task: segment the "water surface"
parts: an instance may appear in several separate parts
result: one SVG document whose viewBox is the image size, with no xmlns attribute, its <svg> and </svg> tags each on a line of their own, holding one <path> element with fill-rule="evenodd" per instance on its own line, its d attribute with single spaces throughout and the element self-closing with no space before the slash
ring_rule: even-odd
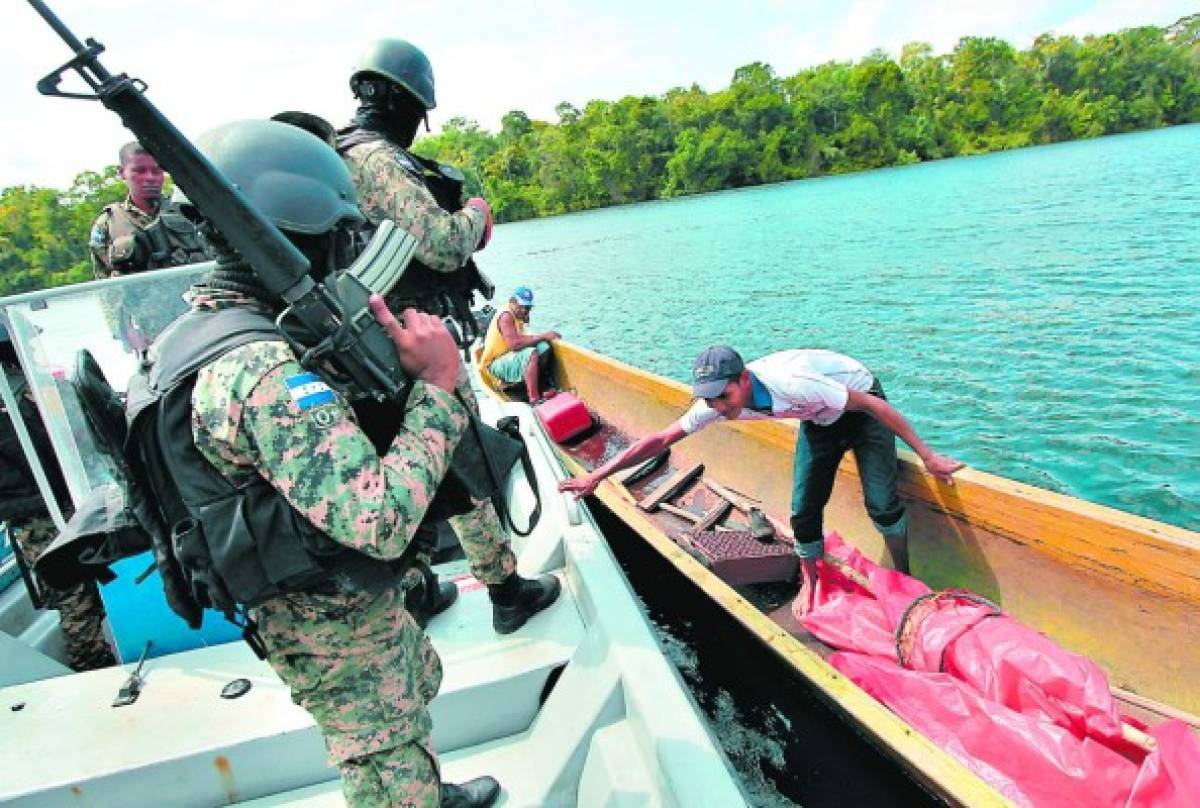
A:
<svg viewBox="0 0 1200 808">
<path fill-rule="evenodd" d="M 990 472 L 1192 529 L 1200 529 L 1200 245 L 1200 124 L 1170 129 L 642 204 L 501 226 L 479 261 L 505 295 L 517 283 L 529 284 L 538 293 L 533 327 L 559 329 L 567 339 L 666 376 L 686 380 L 693 355 L 708 344 L 727 341 L 748 357 L 790 347 L 826 347 L 856 356 L 881 375 L 891 397 L 933 447 Z"/>
</svg>

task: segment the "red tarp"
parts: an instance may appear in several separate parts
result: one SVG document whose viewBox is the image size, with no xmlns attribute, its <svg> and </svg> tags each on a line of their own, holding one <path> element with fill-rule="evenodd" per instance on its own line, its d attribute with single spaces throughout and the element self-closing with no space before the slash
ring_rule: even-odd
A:
<svg viewBox="0 0 1200 808">
<path fill-rule="evenodd" d="M 868 580 L 869 593 L 829 564 L 823 563 L 815 608 L 800 622 L 824 643 L 840 650 L 829 662 L 1011 800 L 1021 805 L 1190 806 L 1200 804 L 1200 739 L 1182 722 L 1172 721 L 1151 731 L 1159 746 L 1149 754 L 1121 739 L 1121 721 L 1142 726 L 1119 715 L 1104 672 L 1090 660 L 1062 649 L 1042 635 L 969 595 L 934 596 L 924 584 L 906 575 L 878 567 L 831 533 L 826 538 L 826 552 L 844 561 Z M 896 629 L 911 607 L 904 641 L 900 644 L 906 666 L 899 665 Z"/>
</svg>

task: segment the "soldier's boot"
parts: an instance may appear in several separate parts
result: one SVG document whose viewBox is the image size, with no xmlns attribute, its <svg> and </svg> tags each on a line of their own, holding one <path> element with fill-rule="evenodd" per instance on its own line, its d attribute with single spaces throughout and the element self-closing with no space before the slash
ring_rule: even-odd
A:
<svg viewBox="0 0 1200 808">
<path fill-rule="evenodd" d="M 561 584 L 555 575 L 544 575 L 537 579 L 523 579 L 515 571 L 502 584 L 488 584 L 489 595 L 493 605 L 493 627 L 498 634 L 509 634 L 522 627 L 529 618 L 551 605 L 557 598 L 561 590 Z"/>
<path fill-rule="evenodd" d="M 426 628 L 432 618 L 448 609 L 458 598 L 458 588 L 452 581 L 440 581 L 434 572 L 425 564 L 418 562 L 415 568 L 420 574 L 422 580 L 406 592 L 405 607 L 422 629 Z"/>
<path fill-rule="evenodd" d="M 440 802 L 441 808 L 487 808 L 495 803 L 500 793 L 500 785 L 495 779 L 489 776 L 483 776 L 460 784 L 442 783 Z"/>
</svg>

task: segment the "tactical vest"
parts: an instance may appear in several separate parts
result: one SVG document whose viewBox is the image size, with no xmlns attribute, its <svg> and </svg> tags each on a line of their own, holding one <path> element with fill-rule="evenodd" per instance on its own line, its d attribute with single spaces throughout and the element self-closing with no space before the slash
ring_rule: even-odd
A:
<svg viewBox="0 0 1200 808">
<path fill-rule="evenodd" d="M 225 479 L 194 445 L 191 422 L 192 394 L 199 371 L 231 350 L 251 342 L 281 338 L 271 319 L 244 309 L 230 308 L 217 311 L 192 310 L 177 320 L 157 340 L 148 366 L 130 381 L 126 412 L 129 431 L 125 454 L 134 477 L 147 486 L 162 518 L 162 537 L 155 539 L 157 555 L 168 554 L 177 564 L 188 589 L 198 605 L 233 614 L 237 605 L 253 606 L 286 592 L 327 592 L 350 589 L 380 590 L 396 580 L 390 565 L 338 544 L 296 511 L 268 481 L 257 474 L 237 483 Z"/>
<path fill-rule="evenodd" d="M 115 269 L 127 273 L 184 265 L 209 260 L 210 256 L 194 224 L 181 215 L 165 209 L 165 202 L 164 207 L 153 221 L 144 226 L 136 222 L 123 204 L 110 204 L 103 209 L 109 216 L 109 242 L 106 249 L 109 264 Z"/>
<path fill-rule="evenodd" d="M 481 335 L 471 309 L 476 290 L 487 300 L 494 296 L 494 286 L 480 270 L 471 256 L 461 268 L 452 272 L 437 271 L 414 259 L 387 298 L 388 305 L 396 312 L 411 305 L 421 311 L 441 317 L 450 317 L 459 325 L 461 346 L 468 346 Z M 420 180 L 442 210 L 453 213 L 462 209 L 465 177 L 457 168 L 420 157 L 404 149 L 405 154 L 420 171 Z M 378 148 L 399 148 L 380 133 L 372 130 L 355 127 L 338 136 L 337 151 L 344 157 L 352 147 L 375 142 Z"/>
<path fill-rule="evenodd" d="M 0 413 L 0 522 L 45 515 L 48 511 L 16 432 L 8 413 Z M 60 504 L 70 502 L 65 481 L 55 459 L 48 434 L 36 407 L 26 396 L 27 383 L 21 371 L 5 366 L 3 370 L 18 405 L 18 412 L 13 415 L 22 419 L 28 431 L 35 450 L 42 461 L 44 471 Z"/>
</svg>

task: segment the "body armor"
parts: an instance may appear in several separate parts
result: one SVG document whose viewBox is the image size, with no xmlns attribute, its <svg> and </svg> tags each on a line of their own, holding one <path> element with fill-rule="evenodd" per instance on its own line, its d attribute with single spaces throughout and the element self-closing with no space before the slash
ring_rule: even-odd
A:
<svg viewBox="0 0 1200 808">
<path fill-rule="evenodd" d="M 479 269 L 472 256 L 460 269 L 450 272 L 437 271 L 416 260 L 412 261 L 405 273 L 387 297 L 388 307 L 397 312 L 409 306 L 433 315 L 452 318 L 458 325 L 461 334 L 460 345 L 469 346 L 481 334 L 471 310 L 476 291 L 489 300 L 494 294 L 494 285 Z M 465 178 L 461 171 L 451 166 L 417 156 L 406 150 L 405 154 L 419 171 L 420 180 L 442 209 L 452 213 L 462 209 Z M 355 146 L 376 142 L 383 146 L 396 147 L 382 133 L 359 127 L 353 127 L 338 136 L 338 152 L 344 155 Z"/>
<path fill-rule="evenodd" d="M 273 486 L 255 473 L 235 482 L 226 479 L 195 449 L 191 425 L 191 398 L 198 371 L 232 349 L 254 341 L 280 339 L 272 320 L 247 310 L 232 308 L 214 312 L 193 310 L 176 321 L 158 340 L 149 367 L 131 381 L 126 416 L 131 429 L 126 451 L 134 477 L 147 485 L 162 517 L 160 530 L 150 532 L 156 544 L 168 541 L 168 547 L 156 547 L 156 555 L 173 559 L 188 590 L 198 605 L 232 613 L 236 604 L 251 606 L 285 592 L 343 589 L 380 589 L 395 582 L 392 566 L 336 543 L 299 514 Z"/>
<path fill-rule="evenodd" d="M 108 214 L 109 240 L 106 250 L 109 265 L 118 272 L 129 273 L 202 262 L 209 259 L 208 251 L 194 224 L 178 213 L 164 209 L 154 220 L 144 227 L 136 223 L 122 204 L 110 204 L 103 209 Z"/>
</svg>

